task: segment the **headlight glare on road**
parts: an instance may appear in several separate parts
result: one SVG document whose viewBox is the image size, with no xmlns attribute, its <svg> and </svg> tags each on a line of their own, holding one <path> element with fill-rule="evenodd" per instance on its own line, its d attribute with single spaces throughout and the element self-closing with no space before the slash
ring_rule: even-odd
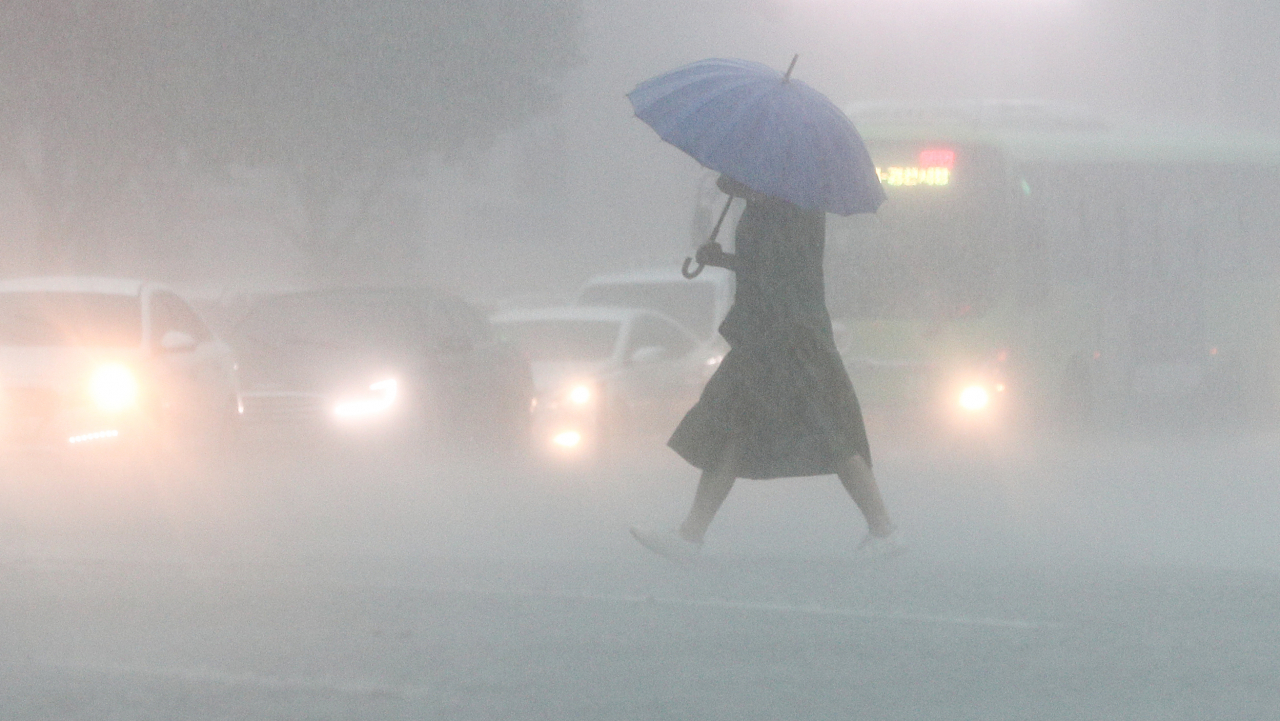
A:
<svg viewBox="0 0 1280 721">
<path fill-rule="evenodd" d="M 137 406 L 139 389 L 137 381 L 132 371 L 122 364 L 112 363 L 99 366 L 90 377 L 89 394 L 94 404 L 100 410 L 111 413 L 123 412 Z"/>
<path fill-rule="evenodd" d="M 371 384 L 367 394 L 359 397 L 345 399 L 335 404 L 333 411 L 338 418 L 347 419 L 352 419 L 378 415 L 386 412 L 394 406 L 398 397 L 398 381 L 389 378 Z"/>
</svg>

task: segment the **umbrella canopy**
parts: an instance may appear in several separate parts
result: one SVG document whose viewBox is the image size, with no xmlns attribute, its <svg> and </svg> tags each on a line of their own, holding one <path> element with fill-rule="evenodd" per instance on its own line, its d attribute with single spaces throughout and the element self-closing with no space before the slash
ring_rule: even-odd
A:
<svg viewBox="0 0 1280 721">
<path fill-rule="evenodd" d="M 693 63 L 641 83 L 628 96 L 638 117 L 652 127 L 662 139 L 681 149 L 710 169 L 721 172 L 761 193 L 779 197 L 805 209 L 818 209 L 843 215 L 875 211 L 885 197 L 868 152 L 849 118 L 827 98 L 802 82 L 762 64 L 734 59 L 709 59 Z"/>
</svg>

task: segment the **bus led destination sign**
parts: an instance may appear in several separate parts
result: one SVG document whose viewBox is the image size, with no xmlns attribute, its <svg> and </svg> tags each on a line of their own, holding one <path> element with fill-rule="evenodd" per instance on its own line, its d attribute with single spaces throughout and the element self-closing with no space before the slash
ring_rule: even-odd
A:
<svg viewBox="0 0 1280 721">
<path fill-rule="evenodd" d="M 928 148 L 920 151 L 917 164 L 909 166 L 905 165 L 899 166 L 875 167 L 880 181 L 884 186 L 899 187 L 913 187 L 917 186 L 940 187 L 949 185 L 955 161 L 955 151 L 948 148 Z"/>
<path fill-rule="evenodd" d="M 882 184 L 888 186 L 897 187 L 930 186 L 936 187 L 949 185 L 951 172 L 950 168 L 938 167 L 912 167 L 890 166 L 885 168 L 877 167 L 876 171 Z"/>
</svg>

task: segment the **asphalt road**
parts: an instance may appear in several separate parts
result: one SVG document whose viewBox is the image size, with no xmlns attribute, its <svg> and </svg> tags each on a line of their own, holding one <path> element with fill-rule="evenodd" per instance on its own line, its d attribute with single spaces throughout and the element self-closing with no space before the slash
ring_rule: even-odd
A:
<svg viewBox="0 0 1280 721">
<path fill-rule="evenodd" d="M 1269 719 L 1280 712 L 1280 436 L 1238 439 L 988 448 L 977 454 L 883 449 L 876 467 L 911 550 L 903 557 L 868 564 L 852 554 L 863 527 L 833 478 L 743 483 L 726 504 L 699 563 L 681 567 L 648 555 L 625 534 L 629 523 L 674 524 L 691 495 L 694 474 L 665 455 L 598 474 L 514 474 L 465 463 L 442 466 L 381 458 L 266 462 L 236 472 L 142 478 L 93 473 L 10 475 L 0 500 L 0 719 Z"/>
</svg>

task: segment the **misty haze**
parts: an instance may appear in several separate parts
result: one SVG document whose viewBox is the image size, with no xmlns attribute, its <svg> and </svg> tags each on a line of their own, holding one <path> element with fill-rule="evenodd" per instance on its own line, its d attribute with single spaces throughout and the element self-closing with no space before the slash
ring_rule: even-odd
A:
<svg viewBox="0 0 1280 721">
<path fill-rule="evenodd" d="M 1280 8 L 1257 0 L 663 0 L 57 1 L 0 8 L 0 697 L 0 719 L 1280 719 L 1280 84 Z M 711 93 L 732 72 L 770 91 L 769 122 L 745 123 L 748 92 Z M 821 109 L 800 120 L 776 110 L 791 94 Z M 776 140 L 785 120 L 819 140 Z M 739 116 L 709 117 L 729 95 Z"/>
</svg>

